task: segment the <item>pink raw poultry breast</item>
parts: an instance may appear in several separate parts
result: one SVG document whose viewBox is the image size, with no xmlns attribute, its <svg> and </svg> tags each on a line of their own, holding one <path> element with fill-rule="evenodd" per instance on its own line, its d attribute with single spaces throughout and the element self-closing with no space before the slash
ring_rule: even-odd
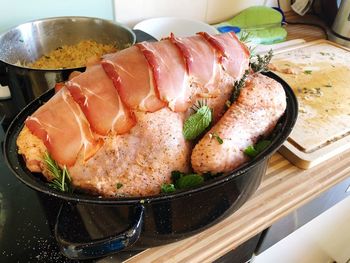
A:
<svg viewBox="0 0 350 263">
<path fill-rule="evenodd" d="M 213 111 L 213 125 L 217 122 L 225 111 L 225 102 L 230 98 L 235 81 L 239 80 L 249 68 L 249 53 L 246 47 L 231 33 L 213 36 L 202 34 L 188 38 L 176 38 L 172 35 L 169 39 L 158 42 L 142 43 L 114 54 L 105 56 L 101 61 L 89 66 L 85 72 L 71 79 L 63 89 L 29 118 L 17 141 L 19 153 L 23 155 L 29 169 L 42 172 L 50 181 L 52 178 L 45 166 L 43 153 L 48 152 L 62 167 L 66 166 L 71 176 L 73 186 L 80 189 L 104 196 L 142 196 L 158 194 L 162 184 L 170 182 L 171 171 L 191 172 L 191 152 L 193 165 L 196 171 L 202 171 L 194 161 L 197 152 L 204 154 L 209 150 L 198 148 L 192 154 L 193 142 L 186 141 L 183 134 L 184 122 L 191 112 L 190 107 L 199 101 L 204 101 Z M 71 108 L 82 114 L 76 121 L 80 118 L 85 121 L 77 122 L 73 125 L 67 125 L 67 120 L 73 118 L 58 103 L 54 103 L 55 99 L 61 93 L 70 98 Z M 56 140 L 54 148 L 68 147 L 60 151 L 54 150 L 45 135 L 51 133 L 51 127 L 65 127 L 65 132 L 60 134 L 62 143 Z M 45 117 L 45 124 L 38 127 L 32 124 L 44 123 L 44 118 L 41 112 L 49 107 L 50 118 Z M 220 121 L 215 127 L 225 127 L 230 130 L 228 123 L 230 119 L 225 115 L 222 119 L 226 124 L 222 126 Z M 87 137 L 95 147 L 95 152 L 88 151 Z M 83 134 L 71 136 L 75 130 L 88 132 L 90 138 Z M 257 92 L 258 96 L 270 96 L 271 93 L 263 91 Z M 267 127 L 272 127 L 274 120 L 270 123 L 266 121 Z M 263 134 L 268 131 L 264 128 L 259 131 Z M 259 129 L 252 135 L 257 136 Z M 199 167 L 204 167 L 199 160 Z"/>
</svg>

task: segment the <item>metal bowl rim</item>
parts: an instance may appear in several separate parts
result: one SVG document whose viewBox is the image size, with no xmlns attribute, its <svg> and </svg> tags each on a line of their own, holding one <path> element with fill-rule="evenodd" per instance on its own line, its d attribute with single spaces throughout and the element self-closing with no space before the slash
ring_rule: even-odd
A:
<svg viewBox="0 0 350 263">
<path fill-rule="evenodd" d="M 9 28 L 8 30 L 0 34 L 0 39 L 4 37 L 5 35 L 18 28 L 28 24 L 31 24 L 39 22 L 44 22 L 54 20 L 66 20 L 70 19 L 89 20 L 96 20 L 112 24 L 113 25 L 120 27 L 126 30 L 130 35 L 132 39 L 132 40 L 129 45 L 134 45 L 136 41 L 136 36 L 132 29 L 121 23 L 116 21 L 100 18 L 96 17 L 80 16 L 57 16 L 55 17 L 50 17 L 37 19 L 28 21 L 21 24 L 19 24 Z M 23 66 L 13 64 L 6 61 L 4 61 L 0 56 L 0 62 L 4 63 L 5 65 L 20 69 L 27 70 L 42 72 L 58 72 L 67 70 L 71 71 L 72 70 L 80 70 L 86 68 L 84 67 L 61 68 L 59 69 L 40 69 Z"/>
</svg>

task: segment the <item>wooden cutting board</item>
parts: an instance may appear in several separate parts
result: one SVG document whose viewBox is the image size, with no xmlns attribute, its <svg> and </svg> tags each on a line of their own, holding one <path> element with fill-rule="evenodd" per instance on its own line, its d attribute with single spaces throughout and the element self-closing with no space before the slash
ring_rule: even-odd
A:
<svg viewBox="0 0 350 263">
<path fill-rule="evenodd" d="M 293 89 L 297 97 L 299 105 L 299 113 L 297 122 L 290 136 L 284 145 L 280 148 L 280 153 L 298 167 L 306 169 L 314 166 L 350 148 L 350 50 L 335 43 L 325 40 L 318 40 L 276 52 L 271 62 L 271 70 L 284 79 Z"/>
</svg>

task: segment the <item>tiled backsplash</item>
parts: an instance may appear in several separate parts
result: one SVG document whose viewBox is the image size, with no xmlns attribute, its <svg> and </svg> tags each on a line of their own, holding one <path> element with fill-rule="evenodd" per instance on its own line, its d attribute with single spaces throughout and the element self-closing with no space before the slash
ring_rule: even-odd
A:
<svg viewBox="0 0 350 263">
<path fill-rule="evenodd" d="M 117 21 L 132 26 L 142 20 L 153 17 L 166 16 L 177 16 L 191 18 L 207 22 L 208 23 L 217 23 L 230 18 L 245 8 L 255 5 L 277 6 L 277 0 L 190 0 L 192 1 L 184 0 L 127 0 L 129 1 L 121 0 L 114 0 L 115 17 Z M 290 0 L 282 0 L 280 2 L 284 10 L 290 10 Z"/>
</svg>

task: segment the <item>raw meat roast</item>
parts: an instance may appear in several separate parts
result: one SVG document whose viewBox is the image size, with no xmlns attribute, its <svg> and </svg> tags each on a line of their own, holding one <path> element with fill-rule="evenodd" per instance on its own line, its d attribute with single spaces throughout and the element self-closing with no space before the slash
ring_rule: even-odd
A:
<svg viewBox="0 0 350 263">
<path fill-rule="evenodd" d="M 273 80 L 260 74 L 251 74 L 247 79 L 246 84 L 237 100 L 226 110 L 225 102 L 229 99 L 233 91 L 234 82 L 241 79 L 243 75 L 249 68 L 249 52 L 245 45 L 241 43 L 233 33 L 214 35 L 200 33 L 192 37 L 180 38 L 173 36 L 158 42 L 143 42 L 113 54 L 108 54 L 95 63 L 88 65 L 86 71 L 67 81 L 53 97 L 26 120 L 25 125 L 17 140 L 18 152 L 23 155 L 28 169 L 33 172 L 40 172 L 50 181 L 52 177 L 45 164 L 44 157 L 46 151 L 62 167 L 67 166 L 74 187 L 106 197 L 127 196 L 144 196 L 158 194 L 162 184 L 170 182 L 171 171 L 192 172 L 200 174 L 207 172 L 217 173 L 230 171 L 248 160 L 243 151 L 247 147 L 255 143 L 259 137 L 269 135 L 286 108 L 286 98 L 282 86 Z M 203 101 L 212 109 L 213 117 L 212 128 L 198 141 L 186 141 L 183 134 L 184 121 L 192 114 L 191 107 L 199 101 Z M 213 132 L 223 140 L 222 145 L 212 137 Z"/>
</svg>

